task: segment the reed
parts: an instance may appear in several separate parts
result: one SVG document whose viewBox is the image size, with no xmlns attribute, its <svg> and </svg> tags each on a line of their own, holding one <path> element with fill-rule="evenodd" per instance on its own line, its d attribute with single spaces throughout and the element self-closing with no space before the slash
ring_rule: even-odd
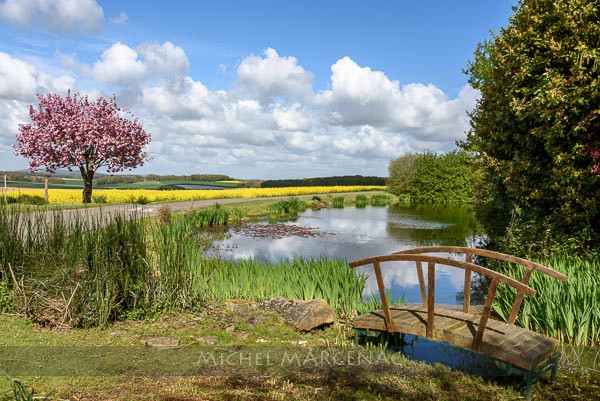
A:
<svg viewBox="0 0 600 401">
<path fill-rule="evenodd" d="M 576 257 L 562 253 L 552 255 L 541 263 L 567 275 L 568 282 L 562 282 L 546 275 L 534 272 L 530 280 L 529 285 L 538 291 L 535 297 L 525 297 L 516 324 L 525 328 L 557 338 L 563 341 L 579 345 L 594 345 L 600 341 L 600 309 L 598 305 L 600 301 L 600 257 L 594 256 L 587 259 Z M 510 313 L 515 294 L 514 288 L 504 288 L 495 298 L 494 309 L 502 318 L 506 319 Z M 517 267 L 511 265 L 498 268 L 501 272 L 519 280 L 523 272 Z"/>
<path fill-rule="evenodd" d="M 364 195 L 357 195 L 356 198 L 355 203 L 355 207 L 358 208 L 364 208 L 367 206 L 368 202 L 368 198 Z"/>
<path fill-rule="evenodd" d="M 226 209 L 217 203 L 213 207 L 209 208 L 199 209 L 191 214 L 191 220 L 196 228 L 219 227 L 227 226 L 230 224 L 239 224 L 245 215 L 243 211 L 239 209 Z"/>
<path fill-rule="evenodd" d="M 298 212 L 304 211 L 308 206 L 306 202 L 300 199 L 295 197 L 290 198 L 274 203 L 267 206 L 267 210 L 270 217 L 275 218 L 294 216 L 298 214 Z"/>
<path fill-rule="evenodd" d="M 291 298 L 307 299 L 324 298 L 339 316 L 350 316 L 362 306 L 362 292 L 366 284 L 366 276 L 358 275 L 347 267 L 346 262 L 338 259 L 332 260 L 321 257 L 317 259 L 306 259 L 298 258 L 291 260 L 283 260 L 273 264 L 254 260 L 230 261 L 224 261 L 213 259 L 206 259 L 204 263 L 205 269 L 209 275 L 208 286 L 211 296 L 218 300 L 240 298 L 258 301 L 279 296 Z"/>
<path fill-rule="evenodd" d="M 386 206 L 390 204 L 392 198 L 390 196 L 383 194 L 375 194 L 370 197 L 369 202 L 370 205 L 376 207 L 382 207 Z"/>
<path fill-rule="evenodd" d="M 332 200 L 332 207 L 335 208 L 343 208 L 344 206 L 344 197 L 334 197 Z"/>
</svg>

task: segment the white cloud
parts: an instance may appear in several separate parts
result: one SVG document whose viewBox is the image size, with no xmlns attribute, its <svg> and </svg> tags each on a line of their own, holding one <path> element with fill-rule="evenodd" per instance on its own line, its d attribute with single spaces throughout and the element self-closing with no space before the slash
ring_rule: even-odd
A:
<svg viewBox="0 0 600 401">
<path fill-rule="evenodd" d="M 114 23 L 118 25 L 123 24 L 129 20 L 128 15 L 124 12 L 120 12 L 120 14 L 116 17 L 110 20 Z"/>
<path fill-rule="evenodd" d="M 310 101 L 313 95 L 313 85 L 314 77 L 312 73 L 305 70 L 297 63 L 297 59 L 293 57 L 280 57 L 275 49 L 267 48 L 263 53 L 264 57 L 250 55 L 243 60 L 237 70 L 237 83 L 240 90 L 244 95 L 257 99 L 264 104 L 275 102 L 280 99 L 289 102 L 299 101 L 306 102 Z"/>
<path fill-rule="evenodd" d="M 348 57 L 344 57 L 336 62 L 331 68 L 331 89 L 322 91 L 316 95 L 315 104 L 321 108 L 328 123 L 346 126 L 357 126 L 368 125 L 392 132 L 404 132 L 416 138 L 425 139 L 437 139 L 446 141 L 457 136 L 468 127 L 468 121 L 464 111 L 472 105 L 472 94 L 466 90 L 463 97 L 450 100 L 443 91 L 431 84 L 411 83 L 401 87 L 398 81 L 389 79 L 382 71 L 374 71 L 367 67 L 361 67 Z"/>
<path fill-rule="evenodd" d="M 144 43 L 138 47 L 138 51 L 143 58 L 146 65 L 152 72 L 162 77 L 170 80 L 183 78 L 187 75 L 189 68 L 189 61 L 184 51 L 181 47 L 175 45 L 170 42 L 166 42 L 161 45 L 154 43 Z"/>
<path fill-rule="evenodd" d="M 0 4 L 0 16 L 11 23 L 32 28 L 41 28 L 60 33 L 76 31 L 91 33 L 101 31 L 104 15 L 102 7 L 94 0 L 7 0 Z"/>
<path fill-rule="evenodd" d="M 480 95 L 470 87 L 464 87 L 454 99 L 432 84 L 413 83 L 402 85 L 382 72 L 358 65 L 348 57 L 338 60 L 331 68 L 331 85 L 314 95 L 312 73 L 304 69 L 295 58 L 280 56 L 274 49 L 267 49 L 262 56 L 249 56 L 241 61 L 232 90 L 211 90 L 203 82 L 190 77 L 190 63 L 183 49 L 171 43 L 144 43 L 135 48 L 117 42 L 100 54 L 97 61 L 88 64 L 79 63 L 74 55 L 60 55 L 63 66 L 69 68 L 85 79 L 88 93 L 117 93 L 119 103 L 130 107 L 154 138 L 149 149 L 154 158 L 140 172 L 172 171 L 181 173 L 192 171 L 218 171 L 240 177 L 280 178 L 316 175 L 353 174 L 385 175 L 389 160 L 409 151 L 450 150 L 469 126 L 465 110 L 473 107 Z M 0 136 L 9 130 L 14 139 L 16 119 L 26 118 L 27 107 L 38 91 L 59 91 L 76 85 L 72 77 L 56 77 L 40 72 L 31 64 L 0 52 L 0 100 L 0 111 L 17 117 L 0 117 Z M 24 112 L 15 113 L 22 105 Z"/>
<path fill-rule="evenodd" d="M 91 68 L 87 70 L 90 77 L 97 81 L 108 84 L 129 85 L 134 86 L 145 78 L 146 70 L 146 65 L 139 59 L 136 51 L 127 46 L 117 42 L 108 49 L 103 52 L 100 60 L 95 63 Z"/>
<path fill-rule="evenodd" d="M 75 80 L 69 76 L 53 77 L 37 70 L 37 68 L 26 62 L 12 57 L 4 52 L 0 52 L 0 98 L 11 100 L 26 101 L 30 101 L 35 100 L 36 93 L 56 92 L 65 94 L 68 89 L 75 87 Z"/>
</svg>

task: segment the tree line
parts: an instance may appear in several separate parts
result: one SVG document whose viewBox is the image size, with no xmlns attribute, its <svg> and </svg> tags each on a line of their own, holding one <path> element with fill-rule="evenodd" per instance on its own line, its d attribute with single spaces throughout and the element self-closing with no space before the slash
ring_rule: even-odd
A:
<svg viewBox="0 0 600 401">
<path fill-rule="evenodd" d="M 227 175 L 211 174 L 174 175 L 165 175 L 149 174 L 144 176 L 140 175 L 121 175 L 105 176 L 97 179 L 96 183 L 100 185 L 125 184 L 147 181 L 205 181 L 209 182 L 222 181 L 230 181 L 235 180 Z"/>
<path fill-rule="evenodd" d="M 265 180 L 261 184 L 261 188 L 297 187 L 314 186 L 343 186 L 366 185 L 374 185 L 381 186 L 386 185 L 386 178 L 383 177 L 355 175 L 353 176 L 342 176 L 320 177 L 297 179 Z"/>
</svg>

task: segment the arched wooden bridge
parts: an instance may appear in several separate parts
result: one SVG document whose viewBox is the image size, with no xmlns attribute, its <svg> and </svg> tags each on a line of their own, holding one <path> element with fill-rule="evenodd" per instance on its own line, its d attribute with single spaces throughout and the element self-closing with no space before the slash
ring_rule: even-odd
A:
<svg viewBox="0 0 600 401">
<path fill-rule="evenodd" d="M 353 322 L 358 341 L 360 335 L 367 335 L 371 332 L 380 333 L 401 333 L 441 341 L 482 353 L 508 364 L 516 374 L 523 375 L 526 381 L 528 399 L 530 395 L 531 384 L 547 371 L 552 369 L 552 380 L 555 379 L 557 366 L 559 341 L 541 334 L 514 325 L 525 295 L 534 296 L 537 291 L 527 285 L 534 270 L 566 282 L 568 277 L 543 265 L 510 255 L 480 249 L 461 247 L 440 246 L 410 249 L 387 255 L 371 257 L 350 263 L 350 268 L 368 265 L 373 265 L 383 309 L 358 316 Z M 380 264 L 395 261 L 411 261 L 415 263 L 420 289 L 422 306 L 390 306 L 387 300 Z M 462 312 L 435 308 L 435 265 L 445 265 L 465 269 L 464 287 L 464 300 Z M 517 289 L 517 293 L 507 323 L 490 318 L 492 306 L 500 282 Z M 481 316 L 471 313 L 470 309 L 471 281 L 473 272 L 489 278 L 490 283 L 485 304 Z M 472 263 L 473 255 L 517 264 L 525 268 L 522 278 L 518 281 L 497 272 Z M 427 255 L 431 253 L 442 253 L 465 254 L 465 262 L 444 257 Z M 427 287 L 424 280 L 423 263 L 427 264 Z"/>
</svg>

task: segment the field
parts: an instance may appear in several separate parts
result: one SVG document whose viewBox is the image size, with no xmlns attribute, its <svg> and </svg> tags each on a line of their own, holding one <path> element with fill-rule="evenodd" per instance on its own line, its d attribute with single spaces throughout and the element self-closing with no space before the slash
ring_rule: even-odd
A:
<svg viewBox="0 0 600 401">
<path fill-rule="evenodd" d="M 235 188 L 223 190 L 158 190 L 136 189 L 98 189 L 93 191 L 93 199 L 98 202 L 115 204 L 130 203 L 141 203 L 175 201 L 203 200 L 210 199 L 254 198 L 319 194 L 381 190 L 386 188 L 381 186 L 335 186 L 323 187 L 299 187 L 277 188 Z M 49 204 L 81 204 L 81 191 L 70 189 L 50 189 L 49 194 Z M 37 189 L 28 189 L 27 195 L 44 197 L 44 191 Z M 18 193 L 9 191 L 9 197 L 17 197 Z"/>
<path fill-rule="evenodd" d="M 194 181 L 168 180 L 162 181 L 148 180 L 131 183 L 109 184 L 102 185 L 94 182 L 94 188 L 101 189 L 107 189 L 111 188 L 120 189 L 182 189 L 180 185 L 202 185 L 220 188 L 237 188 L 244 183 L 237 181 Z M 61 178 L 65 183 L 63 184 L 49 183 L 48 187 L 51 189 L 83 189 L 83 181 L 79 178 Z M 7 187 L 13 188 L 44 189 L 44 182 L 15 181 L 7 181 Z"/>
</svg>

